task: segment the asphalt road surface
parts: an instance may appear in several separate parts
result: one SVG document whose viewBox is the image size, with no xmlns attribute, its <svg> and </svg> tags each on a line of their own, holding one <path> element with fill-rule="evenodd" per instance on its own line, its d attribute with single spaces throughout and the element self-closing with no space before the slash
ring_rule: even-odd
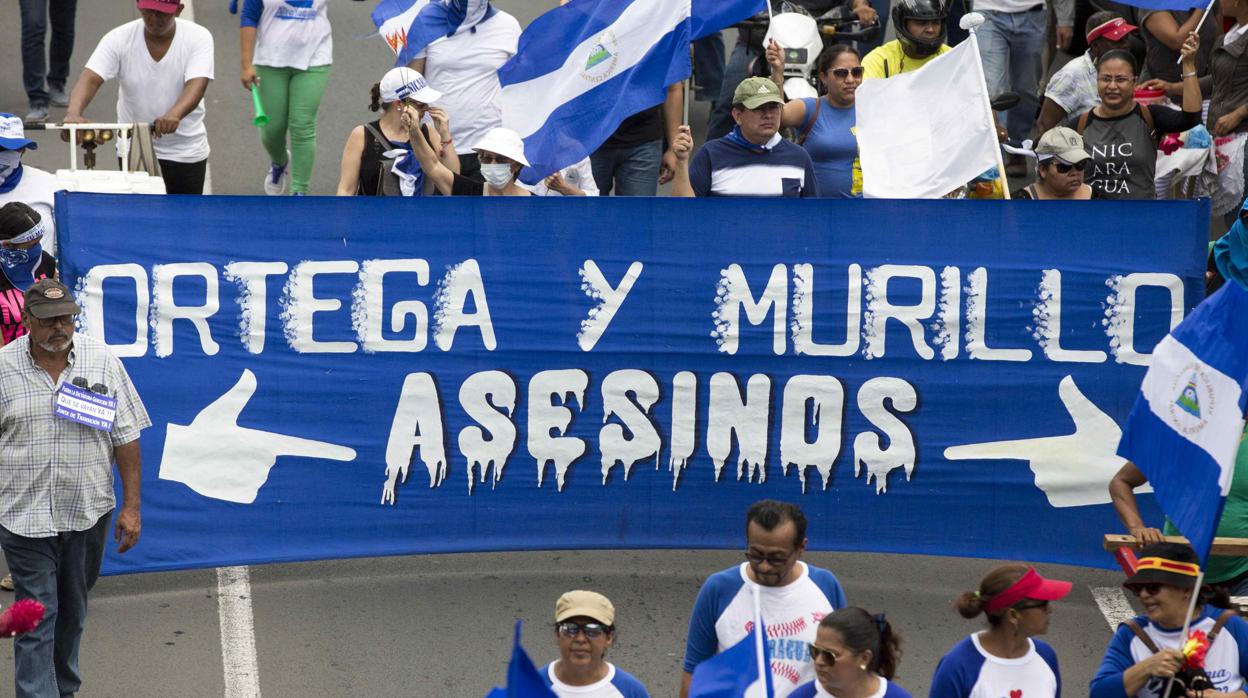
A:
<svg viewBox="0 0 1248 698">
<path fill-rule="evenodd" d="M 104 578 L 96 587 L 82 650 L 85 696 L 438 696 L 476 698 L 504 680 L 514 618 L 526 620 L 526 645 L 537 662 L 557 656 L 550 626 L 556 596 L 571 588 L 594 588 L 615 601 L 620 631 L 611 659 L 639 677 L 655 696 L 674 696 L 678 689 L 687 623 L 696 591 L 707 575 L 742 560 L 736 551 L 622 551 L 443 555 L 251 567 L 249 587 L 235 572 L 210 570 Z M 954 596 L 977 581 L 991 561 L 908 556 L 812 553 L 806 559 L 836 572 L 853 603 L 875 611 L 886 610 L 905 638 L 900 684 L 923 696 L 939 655 L 978 624 L 959 618 L 950 605 Z M 216 80 L 206 95 L 213 192 L 220 194 L 260 194 L 267 161 L 250 120 L 250 102 L 238 81 L 237 18 L 226 14 L 226 0 L 202 0 L 193 7 L 196 20 L 212 30 L 217 40 Z M 336 183 L 338 158 L 350 129 L 368 119 L 368 89 L 391 65 L 390 53 L 371 33 L 370 2 L 334 2 L 335 64 L 320 114 L 318 159 L 312 182 L 312 194 L 332 194 Z M 1110 620 L 1127 612 L 1118 573 L 1049 566 L 1044 572 L 1075 581 L 1075 592 L 1057 607 L 1048 639 L 1061 657 L 1066 695 L 1083 695 L 1110 636 Z M 0 109 L 23 115 L 27 105 L 21 86 L 17 0 L 0 0 Z M 74 77 L 106 30 L 138 16 L 128 0 L 83 0 L 79 4 Z M 65 148 L 41 133 L 44 148 L 26 158 L 46 170 L 66 166 Z M 553 0 L 495 0 L 524 23 L 556 4 Z M 88 111 L 90 117 L 111 121 L 116 90 L 106 85 Z M 11 686 L 11 647 L 0 644 L 0 696 Z M 706 119 L 706 103 L 694 104 L 691 119 L 699 143 Z"/>
</svg>

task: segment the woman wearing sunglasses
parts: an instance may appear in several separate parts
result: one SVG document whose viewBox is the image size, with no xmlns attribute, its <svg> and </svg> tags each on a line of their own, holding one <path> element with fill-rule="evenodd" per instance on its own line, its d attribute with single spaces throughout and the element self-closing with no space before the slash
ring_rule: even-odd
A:
<svg viewBox="0 0 1248 698">
<path fill-rule="evenodd" d="M 635 677 L 605 660 L 605 656 L 615 639 L 615 609 L 610 600 L 597 592 L 582 590 L 565 592 L 557 601 L 555 608 L 555 638 L 561 657 L 540 670 L 541 677 L 559 698 L 650 698 L 647 690 Z"/>
<path fill-rule="evenodd" d="M 1162 542 L 1146 546 L 1140 552 L 1134 573 L 1123 585 L 1138 597 L 1146 613 L 1121 625 L 1110 642 L 1100 668 L 1091 682 L 1090 693 L 1092 698 L 1122 697 L 1156 698 L 1161 695 L 1170 679 L 1177 674 L 1186 682 L 1191 677 L 1180 671 L 1185 660 L 1180 650 L 1185 641 L 1182 630 L 1193 594 L 1199 595 L 1190 626 L 1190 630 L 1204 632 L 1210 641 L 1204 661 L 1204 671 L 1214 688 L 1204 694 L 1210 697 L 1245 696 L 1245 669 L 1248 665 L 1248 622 L 1223 608 L 1230 604 L 1225 592 L 1207 587 L 1197 590 L 1196 585 L 1200 570 L 1197 556 L 1189 545 Z"/>
<path fill-rule="evenodd" d="M 883 613 L 874 615 L 857 606 L 837 610 L 823 618 L 817 630 L 816 640 L 809 647 L 817 679 L 796 688 L 788 698 L 809 698 L 834 696 L 838 698 L 909 698 L 911 694 L 890 680 L 894 678 L 900 659 L 900 639 Z"/>
<path fill-rule="evenodd" d="M 1102 55 L 1097 64 L 1097 84 L 1101 104 L 1075 119 L 1075 129 L 1084 139 L 1093 159 L 1087 181 L 1108 199 L 1156 199 L 1155 174 L 1159 139 L 1166 134 L 1183 132 L 1200 124 L 1202 105 L 1200 85 L 1197 79 L 1195 58 L 1200 39 L 1192 32 L 1181 48 L 1183 84 L 1181 112 L 1162 105 L 1139 105 L 1134 98 L 1138 72 L 1134 56 L 1126 50 L 1111 50 Z"/>
<path fill-rule="evenodd" d="M 826 95 L 821 98 L 805 98 L 788 101 L 783 108 L 781 126 L 797 130 L 796 143 L 807 150 L 813 161 L 820 196 L 836 198 L 860 198 L 862 194 L 862 179 L 856 134 L 855 94 L 863 79 L 863 70 L 858 53 L 850 45 L 834 44 L 822 50 L 816 61 L 816 72 Z M 765 55 L 772 71 L 771 78 L 783 89 L 784 50 L 772 39 Z"/>
<path fill-rule="evenodd" d="M 1102 198 L 1100 192 L 1084 182 L 1084 175 L 1091 163 L 1091 157 L 1084 149 L 1084 141 L 1075 130 L 1060 126 L 1049 130 L 1041 136 L 1035 148 L 1037 159 L 1037 181 L 1013 193 L 1013 198 L 1028 200 L 1086 200 Z"/>
<path fill-rule="evenodd" d="M 1047 632 L 1051 613 L 1050 602 L 1064 598 L 1071 591 L 1071 582 L 1046 579 L 1028 565 L 1008 564 L 994 568 L 985 575 L 976 591 L 965 591 L 955 602 L 959 614 L 969 619 L 984 613 L 988 622 L 988 629 L 973 634 L 958 643 L 940 660 L 933 678 L 930 693 L 931 698 L 967 698 L 983 696 L 1025 696 L 1029 698 L 1054 698 L 1061 695 L 1060 673 L 1056 653 L 1048 644 L 1032 638 Z"/>
</svg>

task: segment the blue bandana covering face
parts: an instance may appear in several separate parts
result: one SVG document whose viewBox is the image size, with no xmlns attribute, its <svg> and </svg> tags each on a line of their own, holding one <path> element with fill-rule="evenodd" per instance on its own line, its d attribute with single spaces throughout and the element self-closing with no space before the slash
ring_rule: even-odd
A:
<svg viewBox="0 0 1248 698">
<path fill-rule="evenodd" d="M 42 257 L 42 249 L 41 244 L 37 244 L 27 249 L 18 249 L 0 246 L 0 271 L 17 290 L 24 292 L 34 283 L 34 273 Z"/>
<path fill-rule="evenodd" d="M 19 183 L 22 175 L 21 158 L 22 154 L 20 151 L 2 150 L 0 154 L 0 193 L 6 193 L 12 191 Z"/>
</svg>

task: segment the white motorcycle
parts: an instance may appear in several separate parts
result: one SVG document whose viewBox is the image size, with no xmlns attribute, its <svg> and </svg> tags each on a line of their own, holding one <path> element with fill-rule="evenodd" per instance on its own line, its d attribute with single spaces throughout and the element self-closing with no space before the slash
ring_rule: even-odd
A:
<svg viewBox="0 0 1248 698">
<path fill-rule="evenodd" d="M 843 43 L 866 40 L 874 36 L 880 29 L 878 24 L 862 25 L 847 6 L 837 7 L 818 17 L 814 17 L 800 7 L 786 3 L 769 19 L 764 12 L 736 25 L 740 31 L 764 32 L 761 44 L 764 49 L 772 40 L 785 49 L 784 88 L 786 96 L 790 99 L 818 97 L 818 77 L 814 74 L 816 61 L 825 46 L 831 43 Z M 751 74 L 769 77 L 770 69 L 761 56 L 756 61 Z"/>
</svg>

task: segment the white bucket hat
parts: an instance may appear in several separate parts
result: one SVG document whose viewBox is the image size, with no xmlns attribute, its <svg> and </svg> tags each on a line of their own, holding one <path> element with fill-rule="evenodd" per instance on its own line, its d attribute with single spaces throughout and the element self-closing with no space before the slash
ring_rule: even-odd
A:
<svg viewBox="0 0 1248 698">
<path fill-rule="evenodd" d="M 388 71 L 382 79 L 380 85 L 381 101 L 386 104 L 406 99 L 411 99 L 426 104 L 432 104 L 442 97 L 442 93 L 432 88 L 421 73 L 406 67 L 397 67 Z"/>
<path fill-rule="evenodd" d="M 487 151 L 506 157 L 525 166 L 530 165 L 524 154 L 524 143 L 518 133 L 512 130 L 500 127 L 491 128 L 471 149 L 473 152 Z"/>
</svg>

